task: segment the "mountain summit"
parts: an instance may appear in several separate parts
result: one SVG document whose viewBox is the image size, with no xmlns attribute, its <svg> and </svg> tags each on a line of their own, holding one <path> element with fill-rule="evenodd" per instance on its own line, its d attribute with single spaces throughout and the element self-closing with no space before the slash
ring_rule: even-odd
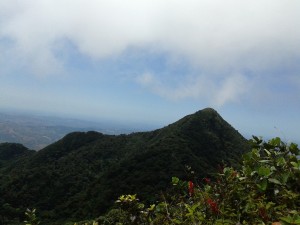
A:
<svg viewBox="0 0 300 225">
<path fill-rule="evenodd" d="M 148 132 L 133 133 L 128 135 L 106 135 L 95 132 L 77 132 L 69 134 L 57 142 L 28 157 L 19 160 L 18 164 L 8 165 L 0 171 L 1 182 L 0 191 L 4 202 L 10 205 L 12 209 L 17 209 L 11 215 L 16 216 L 18 213 L 17 208 L 36 207 L 40 212 L 42 216 L 52 222 L 66 218 L 79 219 L 98 216 L 102 212 L 106 211 L 119 195 L 136 193 L 143 199 L 149 201 L 155 201 L 156 197 L 169 186 L 171 177 L 175 176 L 185 179 L 190 179 L 196 175 L 200 179 L 208 175 L 221 163 L 237 163 L 242 153 L 248 150 L 247 140 L 244 138 L 213 109 L 207 108 L 185 117 L 163 128 Z M 196 172 L 194 176 L 190 173 L 189 168 Z"/>
</svg>

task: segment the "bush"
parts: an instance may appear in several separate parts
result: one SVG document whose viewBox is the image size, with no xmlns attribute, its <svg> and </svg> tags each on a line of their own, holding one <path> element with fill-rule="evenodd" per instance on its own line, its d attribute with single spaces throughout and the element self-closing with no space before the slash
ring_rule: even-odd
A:
<svg viewBox="0 0 300 225">
<path fill-rule="evenodd" d="M 297 145 L 293 143 L 287 144 L 281 141 L 280 138 L 275 138 L 267 142 L 265 142 L 254 136 L 252 141 L 253 147 L 252 151 L 244 155 L 241 169 L 237 170 L 231 167 L 219 168 L 219 173 L 215 174 L 213 179 L 206 178 L 184 182 L 175 177 L 171 180 L 176 191 L 170 196 L 163 197 L 163 201 L 149 207 L 145 206 L 139 202 L 135 195 L 125 195 L 120 197 L 116 204 L 117 204 L 125 217 L 118 221 L 121 224 L 222 224 L 300 224 L 300 197 L 299 193 L 300 185 L 300 171 L 299 150 Z M 112 212 L 109 213 L 110 217 L 113 217 Z M 118 224 L 114 222 L 110 224 Z"/>
</svg>

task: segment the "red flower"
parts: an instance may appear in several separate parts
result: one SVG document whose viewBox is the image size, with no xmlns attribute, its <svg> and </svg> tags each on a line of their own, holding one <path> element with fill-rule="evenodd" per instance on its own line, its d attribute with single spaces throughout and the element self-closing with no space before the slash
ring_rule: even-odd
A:
<svg viewBox="0 0 300 225">
<path fill-rule="evenodd" d="M 208 205 L 209 205 L 212 212 L 215 213 L 219 213 L 218 204 L 214 201 L 212 199 L 208 198 L 206 201 Z"/>
<path fill-rule="evenodd" d="M 260 208 L 258 212 L 259 212 L 260 217 L 265 221 L 268 221 L 269 219 L 269 217 L 268 216 L 265 208 Z"/>
<path fill-rule="evenodd" d="M 212 181 L 208 178 L 203 178 L 204 181 L 208 184 Z"/>
<path fill-rule="evenodd" d="M 192 196 L 194 193 L 194 185 L 192 181 L 189 181 L 188 184 L 189 191 L 189 195 Z"/>
</svg>

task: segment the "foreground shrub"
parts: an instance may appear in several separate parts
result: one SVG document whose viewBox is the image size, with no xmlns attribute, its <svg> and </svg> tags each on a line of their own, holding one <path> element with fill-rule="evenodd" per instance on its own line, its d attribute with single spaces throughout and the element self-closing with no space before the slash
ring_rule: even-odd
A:
<svg viewBox="0 0 300 225">
<path fill-rule="evenodd" d="M 219 168 L 219 173 L 215 174 L 212 178 L 194 179 L 187 182 L 182 181 L 175 177 L 171 178 L 175 191 L 170 195 L 162 196 L 163 201 L 149 207 L 139 202 L 135 195 L 125 195 L 120 197 L 117 202 L 118 207 L 118 211 L 111 211 L 107 216 L 114 218 L 114 213 L 119 220 L 108 224 L 203 224 L 300 224 L 300 172 L 299 149 L 295 143 L 287 144 L 281 141 L 280 138 L 274 138 L 268 142 L 264 142 L 257 137 L 253 137 L 252 143 L 253 147 L 252 151 L 243 155 L 242 166 L 239 170 L 229 167 Z"/>
</svg>

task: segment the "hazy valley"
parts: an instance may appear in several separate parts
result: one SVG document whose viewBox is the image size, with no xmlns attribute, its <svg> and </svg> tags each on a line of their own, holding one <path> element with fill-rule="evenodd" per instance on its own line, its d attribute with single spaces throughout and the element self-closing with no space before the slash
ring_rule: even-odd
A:
<svg viewBox="0 0 300 225">
<path fill-rule="evenodd" d="M 30 149 L 39 150 L 60 139 L 68 133 L 78 131 L 89 131 L 91 130 L 100 132 L 106 134 L 127 134 L 134 131 L 147 130 L 147 128 L 140 126 L 133 126 L 115 123 L 111 121 L 94 122 L 76 119 L 70 119 L 46 116 L 41 116 L 30 114 L 26 114 L 6 112 L 0 112 L 0 143 L 9 142 L 16 143 L 20 143 Z"/>
</svg>

